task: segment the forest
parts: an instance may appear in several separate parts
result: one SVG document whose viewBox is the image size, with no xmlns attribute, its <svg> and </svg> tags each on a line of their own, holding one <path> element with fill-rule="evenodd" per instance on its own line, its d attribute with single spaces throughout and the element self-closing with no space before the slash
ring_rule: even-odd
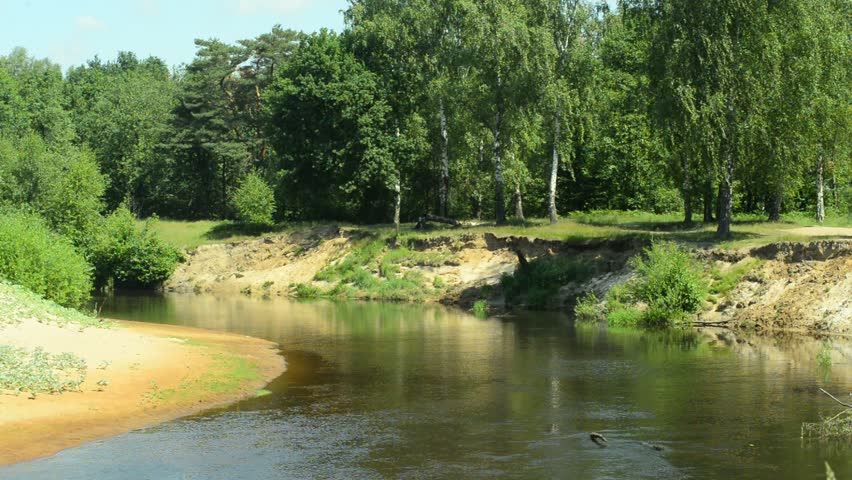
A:
<svg viewBox="0 0 852 480">
<path fill-rule="evenodd" d="M 601 209 L 682 212 L 684 222 L 718 222 L 718 234 L 728 236 L 733 213 L 756 213 L 776 221 L 783 212 L 807 212 L 822 222 L 826 215 L 847 216 L 852 210 L 852 165 L 850 161 L 850 17 L 852 5 L 848 0 L 724 0 L 709 2 L 682 0 L 621 0 L 616 8 L 580 0 L 353 0 L 345 13 L 345 30 L 305 33 L 274 27 L 267 33 L 231 44 L 211 38 L 196 40 L 197 54 L 190 64 L 171 68 L 156 57 L 142 59 L 127 51 L 110 60 L 95 58 L 66 72 L 48 60 L 32 59 L 22 47 L 0 57 L 0 205 L 29 205 L 51 228 L 79 245 L 89 245 L 86 222 L 97 216 L 186 219 L 231 219 L 258 202 L 275 221 L 336 220 L 367 224 L 412 221 L 425 214 L 503 222 L 548 216 L 552 222 L 571 211 Z"/>
</svg>

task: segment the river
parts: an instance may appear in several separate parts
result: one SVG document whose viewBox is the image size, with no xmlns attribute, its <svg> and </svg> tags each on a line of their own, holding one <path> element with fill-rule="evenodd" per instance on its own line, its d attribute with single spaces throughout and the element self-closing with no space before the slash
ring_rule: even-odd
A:
<svg viewBox="0 0 852 480">
<path fill-rule="evenodd" d="M 389 478 L 412 479 L 579 478 L 584 479 L 681 478 L 824 479 L 827 460 L 840 479 L 852 478 L 852 445 L 801 441 L 800 423 L 838 412 L 838 406 L 818 391 L 819 386 L 844 395 L 852 391 L 851 342 L 834 340 L 834 366 L 827 370 L 816 365 L 820 342 L 803 338 L 736 339 L 727 332 L 664 332 L 608 331 L 599 327 L 575 326 L 569 318 L 555 314 L 529 313 L 513 317 L 480 319 L 456 310 L 439 307 L 364 303 L 299 302 L 196 296 L 115 296 L 104 305 L 103 314 L 114 318 L 201 327 L 261 337 L 280 343 L 289 370 L 267 388 L 270 393 L 221 409 L 81 446 L 41 460 L 0 468 L 0 478 L 43 479 L 360 479 Z M 589 441 L 589 432 L 601 432 L 610 442 L 604 449 Z"/>
</svg>

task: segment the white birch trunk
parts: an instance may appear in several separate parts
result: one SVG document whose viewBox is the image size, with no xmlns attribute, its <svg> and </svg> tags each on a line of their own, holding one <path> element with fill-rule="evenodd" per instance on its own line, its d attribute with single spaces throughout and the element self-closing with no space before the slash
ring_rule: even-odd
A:
<svg viewBox="0 0 852 480">
<path fill-rule="evenodd" d="M 440 216 L 449 217 L 449 185 L 450 181 L 449 166 L 449 159 L 448 152 L 449 142 L 447 120 L 443 99 L 439 102 L 441 136 L 442 140 L 441 147 L 441 175 L 440 208 Z"/>
</svg>

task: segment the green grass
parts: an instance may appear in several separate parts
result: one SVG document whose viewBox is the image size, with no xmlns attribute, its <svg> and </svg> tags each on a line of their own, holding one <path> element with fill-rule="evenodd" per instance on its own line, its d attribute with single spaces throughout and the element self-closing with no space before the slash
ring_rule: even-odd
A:
<svg viewBox="0 0 852 480">
<path fill-rule="evenodd" d="M 711 281 L 709 292 L 713 295 L 725 297 L 750 273 L 765 263 L 765 260 L 753 258 L 748 258 L 732 266 L 727 270 L 723 272 L 717 268 L 712 268 L 710 272 Z"/>
<path fill-rule="evenodd" d="M 316 227 L 334 225 L 330 222 L 300 222 L 285 224 L 279 224 L 267 227 L 247 226 L 235 222 L 210 220 L 186 221 L 164 220 L 160 219 L 151 228 L 164 241 L 173 246 L 186 250 L 190 250 L 202 245 L 229 243 L 284 234 Z M 140 220 L 137 225 L 141 229 L 144 225 L 144 221 Z"/>
<path fill-rule="evenodd" d="M 184 402 L 208 394 L 230 394 L 238 391 L 248 382 L 260 380 L 259 366 L 254 362 L 222 350 L 220 346 L 197 340 L 187 339 L 183 343 L 191 346 L 205 348 L 212 350 L 208 355 L 214 362 L 204 374 L 195 379 L 184 379 L 177 388 L 162 389 L 156 382 L 151 381 L 151 386 L 144 396 L 145 402 L 154 403 L 175 401 Z M 261 390 L 256 393 L 256 396 L 268 395 L 267 390 Z"/>
<path fill-rule="evenodd" d="M 407 268 L 418 266 L 439 266 L 454 261 L 455 257 L 448 253 L 429 253 L 413 251 L 403 247 L 390 247 L 390 237 L 371 235 L 366 239 L 356 242 L 352 249 L 334 262 L 320 270 L 315 276 L 315 280 L 333 284 L 329 289 L 323 289 L 313 285 L 297 284 L 292 286 L 291 291 L 294 296 L 300 298 L 354 298 L 374 300 L 409 302 L 423 301 L 434 293 L 423 274 L 416 270 Z M 432 281 L 434 289 L 441 288 Z"/>
<path fill-rule="evenodd" d="M 697 223 L 690 227 L 683 227 L 681 214 L 658 214 L 630 211 L 591 211 L 587 212 L 572 212 L 552 226 L 547 219 L 531 219 L 523 223 L 497 226 L 492 223 L 484 223 L 478 226 L 462 228 L 445 228 L 441 226 L 424 231 L 414 230 L 414 222 L 401 225 L 399 243 L 406 246 L 406 239 L 423 239 L 444 236 L 451 237 L 488 232 L 500 235 L 528 236 L 549 240 L 575 241 L 580 242 L 592 240 L 630 237 L 667 239 L 685 243 L 710 245 L 724 249 L 732 249 L 757 246 L 778 241 L 805 241 L 815 239 L 788 232 L 797 228 L 817 225 L 811 214 L 791 213 L 783 215 L 781 222 L 766 222 L 764 215 L 748 214 L 736 214 L 732 227 L 732 238 L 727 240 L 717 238 L 715 234 L 716 225 Z M 244 227 L 228 221 L 180 221 L 160 220 L 153 228 L 164 240 L 177 247 L 191 249 L 206 244 L 232 242 L 332 224 L 331 222 L 306 222 L 277 225 L 261 231 L 246 231 Z M 360 232 L 380 238 L 390 238 L 397 235 L 393 224 L 361 226 L 336 223 L 341 229 Z M 821 225 L 832 227 L 852 227 L 852 218 L 834 215 Z"/>
</svg>

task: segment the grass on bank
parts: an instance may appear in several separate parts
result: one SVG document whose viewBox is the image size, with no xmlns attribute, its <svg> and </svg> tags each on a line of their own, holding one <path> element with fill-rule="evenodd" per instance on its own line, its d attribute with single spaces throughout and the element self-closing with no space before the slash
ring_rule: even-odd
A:
<svg viewBox="0 0 852 480">
<path fill-rule="evenodd" d="M 405 244 L 405 239 L 422 239 L 443 236 L 456 237 L 468 234 L 480 234 L 488 232 L 500 235 L 528 236 L 551 240 L 574 241 L 632 237 L 665 239 L 683 243 L 709 245 L 725 249 L 755 246 L 780 241 L 804 241 L 816 239 L 790 232 L 798 228 L 814 226 L 852 228 L 852 218 L 839 216 L 829 217 L 821 226 L 807 214 L 797 213 L 783 214 L 781 222 L 766 222 L 762 216 L 751 214 L 735 215 L 732 227 L 732 238 L 728 240 L 718 239 L 715 234 L 716 225 L 698 223 L 686 228 L 679 214 L 656 214 L 644 212 L 616 211 L 592 211 L 587 212 L 573 212 L 552 226 L 547 219 L 533 219 L 523 222 L 500 226 L 486 222 L 479 225 L 461 228 L 446 228 L 440 225 L 425 231 L 414 230 L 414 223 L 402 224 L 400 231 L 400 243 Z M 345 230 L 359 231 L 382 237 L 391 237 L 397 233 L 391 224 L 363 226 L 325 222 L 307 222 L 280 224 L 263 229 L 247 228 L 228 221 L 182 221 L 160 220 L 152 228 L 166 241 L 176 247 L 190 249 L 207 244 L 233 242 L 324 226 L 336 225 Z"/>
<path fill-rule="evenodd" d="M 52 323 L 64 327 L 97 327 L 102 328 L 111 326 L 110 322 L 86 314 L 74 309 L 61 306 L 40 296 L 20 286 L 0 280 L 0 329 L 5 325 L 18 323 L 19 319 L 26 318 L 34 319 L 43 323 Z"/>
<path fill-rule="evenodd" d="M 294 297 L 306 299 L 315 298 L 354 298 L 372 300 L 401 301 L 422 301 L 443 288 L 441 281 L 427 281 L 425 274 L 411 267 L 439 267 L 456 261 L 456 257 L 450 252 L 440 252 L 434 253 L 414 251 L 404 246 L 392 244 L 390 237 L 378 237 L 372 236 L 356 242 L 352 249 L 318 272 L 313 280 L 327 283 L 328 287 L 300 283 L 291 285 L 291 293 Z"/>
</svg>

